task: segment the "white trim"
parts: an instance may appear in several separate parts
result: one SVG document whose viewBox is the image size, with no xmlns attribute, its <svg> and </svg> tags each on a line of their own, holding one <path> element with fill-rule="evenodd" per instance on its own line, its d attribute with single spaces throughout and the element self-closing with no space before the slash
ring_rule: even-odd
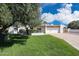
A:
<svg viewBox="0 0 79 59">
<path fill-rule="evenodd" d="M 33 33 L 30 35 L 45 35 L 45 33 Z"/>
</svg>

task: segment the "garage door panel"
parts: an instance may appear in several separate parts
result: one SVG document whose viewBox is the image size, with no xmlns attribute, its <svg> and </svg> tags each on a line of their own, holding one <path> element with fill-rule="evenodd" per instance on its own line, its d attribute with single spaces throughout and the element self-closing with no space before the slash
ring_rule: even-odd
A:
<svg viewBox="0 0 79 59">
<path fill-rule="evenodd" d="M 59 32 L 59 28 L 47 28 L 47 33 L 58 33 Z"/>
</svg>

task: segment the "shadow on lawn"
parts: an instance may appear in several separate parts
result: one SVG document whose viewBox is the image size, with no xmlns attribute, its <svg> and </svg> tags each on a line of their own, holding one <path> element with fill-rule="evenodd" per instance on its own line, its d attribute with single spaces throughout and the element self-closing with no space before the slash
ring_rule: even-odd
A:
<svg viewBox="0 0 79 59">
<path fill-rule="evenodd" d="M 0 48 L 2 52 L 4 49 L 5 48 L 10 47 L 15 44 L 19 44 L 24 45 L 28 38 L 28 36 L 18 35 L 9 35 L 8 37 L 10 38 L 8 40 L 4 40 L 4 37 L 2 36 L 0 36 Z M 1 41 L 1 39 L 2 39 L 2 40 Z"/>
</svg>

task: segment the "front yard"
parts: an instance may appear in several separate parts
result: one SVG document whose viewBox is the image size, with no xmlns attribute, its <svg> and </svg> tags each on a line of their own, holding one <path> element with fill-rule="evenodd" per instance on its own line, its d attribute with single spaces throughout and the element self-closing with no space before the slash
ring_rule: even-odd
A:
<svg viewBox="0 0 79 59">
<path fill-rule="evenodd" d="M 63 56 L 67 55 L 65 56 L 74 55 L 79 55 L 79 51 L 74 48 L 64 41 L 58 38 L 48 35 L 43 35 L 41 36 L 28 36 L 30 37 L 22 36 L 23 37 L 19 36 L 21 37 L 13 36 L 15 37 L 10 36 L 12 40 L 11 41 L 11 42 L 4 43 L 0 43 L 0 55 L 4 55 L 17 56 L 56 56 L 54 55 L 61 56 L 59 55 Z"/>
</svg>

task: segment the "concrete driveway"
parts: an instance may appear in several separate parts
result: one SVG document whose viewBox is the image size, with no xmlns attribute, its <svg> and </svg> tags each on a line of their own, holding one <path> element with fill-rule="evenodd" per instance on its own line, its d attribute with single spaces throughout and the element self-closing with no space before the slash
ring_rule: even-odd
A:
<svg viewBox="0 0 79 59">
<path fill-rule="evenodd" d="M 79 50 L 79 33 L 52 33 L 51 35 L 55 36 L 56 37 L 60 38 L 66 41 L 67 42 L 75 48 Z"/>
</svg>

